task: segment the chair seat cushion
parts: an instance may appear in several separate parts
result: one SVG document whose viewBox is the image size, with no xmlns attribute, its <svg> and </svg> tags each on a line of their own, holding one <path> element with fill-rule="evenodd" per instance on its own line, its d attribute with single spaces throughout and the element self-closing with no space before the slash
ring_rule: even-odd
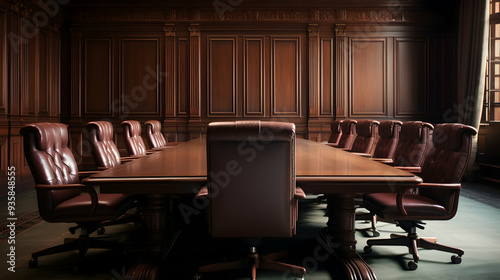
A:
<svg viewBox="0 0 500 280">
<path fill-rule="evenodd" d="M 71 222 L 90 221 L 95 221 L 113 219 L 120 216 L 132 207 L 133 199 L 128 196 L 120 194 L 98 194 L 98 205 L 93 215 L 90 215 L 91 205 L 92 205 L 90 195 L 87 193 L 83 193 L 57 205 L 51 212 L 51 220 L 58 221 L 63 221 L 67 219 Z"/>
<path fill-rule="evenodd" d="M 363 203 L 365 207 L 382 218 L 388 218 L 404 220 L 406 216 L 400 212 L 397 206 L 397 193 L 374 193 L 364 195 L 363 199 Z M 437 202 L 427 197 L 420 195 L 407 193 L 403 198 L 403 205 L 410 217 L 407 218 L 413 220 L 417 216 L 442 216 L 447 215 L 447 210 Z"/>
</svg>

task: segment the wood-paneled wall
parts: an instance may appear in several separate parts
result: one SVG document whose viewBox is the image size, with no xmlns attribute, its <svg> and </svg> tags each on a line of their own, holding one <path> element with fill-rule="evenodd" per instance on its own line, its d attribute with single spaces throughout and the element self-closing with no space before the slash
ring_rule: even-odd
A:
<svg viewBox="0 0 500 280">
<path fill-rule="evenodd" d="M 109 120 L 114 124 L 117 142 L 121 152 L 125 153 L 120 124 L 123 120 L 134 119 L 144 122 L 150 119 L 160 120 L 169 141 L 184 141 L 203 136 L 208 123 L 213 121 L 244 119 L 277 120 L 295 122 L 299 136 L 317 141 L 328 140 L 330 122 L 336 118 L 361 118 L 440 121 L 456 99 L 456 76 L 455 72 L 457 37 L 456 6 L 449 1 L 449 9 L 436 8 L 429 1 L 393 0 L 355 1 L 333 0 L 288 1 L 268 0 L 229 2 L 227 6 L 214 6 L 212 1 L 126 1 L 119 4 L 115 1 L 75 0 L 59 5 L 57 15 L 51 16 L 54 11 L 37 5 L 37 1 L 0 0 L 0 54 L 2 61 L 0 72 L 0 131 L 1 179 L 8 165 L 22 166 L 22 174 L 30 175 L 23 160 L 19 130 L 26 123 L 37 121 L 61 121 L 69 124 L 73 150 L 82 167 L 91 168 L 90 146 L 86 138 L 85 123 L 95 120 Z M 14 49 L 9 41 L 9 34 L 23 34 L 31 22 L 44 18 L 33 16 L 40 11 L 48 15 L 48 22 L 35 27 L 34 36 Z"/>
<path fill-rule="evenodd" d="M 21 127 L 29 123 L 45 121 L 59 121 L 60 73 L 60 33 L 61 17 L 55 12 L 60 6 L 42 7 L 30 1 L 10 1 L 0 0 L 0 60 L 2 64 L 0 68 L 0 175 L 0 185 L 7 186 L 7 169 L 10 165 L 15 167 L 16 189 L 18 193 L 32 186 L 33 182 L 29 168 L 24 158 L 22 143 L 22 138 L 19 133 Z M 0 197 L 6 195 L 7 188 L 0 188 Z"/>
</svg>

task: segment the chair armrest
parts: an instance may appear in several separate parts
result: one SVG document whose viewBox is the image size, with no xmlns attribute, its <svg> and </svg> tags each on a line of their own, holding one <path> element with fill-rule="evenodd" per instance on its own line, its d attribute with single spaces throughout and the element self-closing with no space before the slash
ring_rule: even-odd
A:
<svg viewBox="0 0 500 280">
<path fill-rule="evenodd" d="M 302 188 L 301 188 L 297 186 L 295 189 L 294 198 L 297 199 L 305 199 L 306 197 L 306 195 Z"/>
<path fill-rule="evenodd" d="M 89 185 L 79 184 L 72 184 L 54 185 L 38 184 L 34 186 L 38 190 L 42 191 L 59 190 L 78 189 L 82 192 L 88 193 L 90 196 L 91 200 L 91 204 L 90 215 L 94 214 L 98 204 L 98 197 L 97 193 L 93 187 Z"/>
<path fill-rule="evenodd" d="M 364 153 L 352 152 L 352 154 L 357 155 L 368 158 L 370 158 L 373 156 L 369 153 Z"/>
<path fill-rule="evenodd" d="M 96 174 L 100 172 L 99 170 L 94 170 L 90 171 L 79 171 L 78 174 L 80 179 L 86 178 L 91 176 L 92 175 Z"/>
<path fill-rule="evenodd" d="M 394 163 L 393 159 L 387 158 L 372 158 L 372 160 L 382 163 L 386 164 L 391 165 Z"/>
<path fill-rule="evenodd" d="M 323 143 L 326 145 L 333 147 L 338 147 L 338 143 Z"/>
<path fill-rule="evenodd" d="M 401 170 L 402 170 L 412 173 L 416 174 L 417 173 L 421 173 L 421 167 L 416 167 L 400 166 L 393 166 L 395 167 Z"/>
<path fill-rule="evenodd" d="M 207 186 L 202 186 L 196 195 L 196 198 L 206 198 L 208 195 L 208 190 Z"/>
<path fill-rule="evenodd" d="M 419 184 L 408 188 L 440 188 L 457 189 L 457 190 L 461 188 L 461 184 L 459 183 L 421 183 Z M 403 193 L 401 192 L 397 194 L 397 198 L 396 200 L 397 206 L 401 214 L 406 215 L 408 215 L 403 202 L 403 198 L 406 193 L 407 188 Z"/>
</svg>

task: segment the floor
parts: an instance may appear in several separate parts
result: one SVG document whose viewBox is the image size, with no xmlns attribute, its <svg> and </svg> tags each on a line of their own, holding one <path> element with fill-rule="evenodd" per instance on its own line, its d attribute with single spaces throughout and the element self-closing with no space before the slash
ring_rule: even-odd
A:
<svg viewBox="0 0 500 280">
<path fill-rule="evenodd" d="M 411 258 L 404 247 L 374 247 L 371 254 L 364 254 L 363 249 L 370 232 L 361 229 L 370 227 L 368 223 L 361 221 L 356 222 L 358 246 L 358 250 L 373 269 L 378 279 L 451 279 L 455 280 L 476 279 L 483 280 L 500 279 L 500 267 L 498 259 L 500 248 L 500 225 L 497 221 L 500 214 L 500 185 L 464 183 L 460 201 L 459 211 L 454 219 L 447 221 L 432 221 L 427 223 L 426 228 L 421 235 L 438 237 L 439 242 L 452 246 L 458 246 L 465 250 L 462 263 L 457 265 L 450 262 L 451 254 L 426 250 L 420 252 L 421 259 L 417 271 L 407 271 L 406 264 Z M 79 273 L 74 273 L 72 269 L 78 260 L 78 254 L 74 252 L 63 253 L 39 258 L 38 268 L 28 268 L 28 261 L 33 251 L 63 243 L 63 239 L 71 236 L 67 229 L 71 224 L 53 224 L 42 221 L 37 214 L 36 194 L 32 190 L 17 195 L 15 249 L 15 272 L 9 271 L 5 256 L 11 252 L 7 237 L 10 231 L 6 227 L 6 211 L 0 210 L 0 253 L 2 260 L 0 266 L 0 279 L 111 279 L 122 280 L 127 268 L 134 264 L 140 257 L 144 247 L 144 230 L 132 224 L 108 227 L 105 234 L 121 236 L 121 241 L 130 245 L 137 244 L 126 254 L 114 251 L 98 249 L 89 251 Z M 301 202 L 297 235 L 290 239 L 263 239 L 259 247 L 262 254 L 288 249 L 289 253 L 286 262 L 303 266 L 308 270 L 305 279 L 341 279 L 341 275 L 335 265 L 328 257 L 328 251 L 318 239 L 318 233 L 326 224 L 325 205 L 312 197 Z M 163 279 L 192 279 L 197 267 L 202 265 L 225 260 L 230 260 L 245 255 L 247 251 L 247 243 L 236 239 L 213 239 L 207 235 L 203 215 L 199 214 L 189 225 L 184 227 L 177 241 L 165 259 L 163 271 L 169 272 L 162 276 Z M 248 279 L 249 272 L 243 270 L 220 273 L 205 274 L 202 279 Z M 258 271 L 258 279 L 296 279 L 279 272 Z M 380 222 L 378 226 L 382 237 L 388 237 L 391 233 L 403 231 L 393 224 Z M 0 209 L 7 209 L 6 199 L 0 201 Z"/>
</svg>

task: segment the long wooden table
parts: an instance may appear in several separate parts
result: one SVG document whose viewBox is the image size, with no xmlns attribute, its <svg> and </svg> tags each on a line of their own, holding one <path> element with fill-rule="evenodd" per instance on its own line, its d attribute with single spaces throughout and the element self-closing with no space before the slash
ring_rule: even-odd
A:
<svg viewBox="0 0 500 280">
<path fill-rule="evenodd" d="M 319 193 L 328 195 L 329 209 L 328 234 L 329 244 L 335 244 L 334 253 L 336 259 L 344 268 L 346 279 L 376 279 L 374 272 L 357 253 L 354 226 L 355 215 L 354 196 L 359 193 L 404 191 L 414 185 L 422 182 L 421 178 L 407 172 L 319 143 L 301 139 L 296 140 L 296 182 L 307 193 Z M 99 185 L 101 193 L 145 194 L 149 197 L 146 209 L 148 232 L 148 249 L 153 254 L 159 254 L 162 250 L 162 243 L 165 238 L 165 195 L 170 194 L 192 194 L 206 182 L 206 142 L 202 138 L 178 145 L 157 153 L 101 172 L 86 179 L 85 183 Z M 141 279 L 155 279 L 159 272 L 150 265 L 140 264 L 129 270 L 130 278 Z"/>
</svg>

